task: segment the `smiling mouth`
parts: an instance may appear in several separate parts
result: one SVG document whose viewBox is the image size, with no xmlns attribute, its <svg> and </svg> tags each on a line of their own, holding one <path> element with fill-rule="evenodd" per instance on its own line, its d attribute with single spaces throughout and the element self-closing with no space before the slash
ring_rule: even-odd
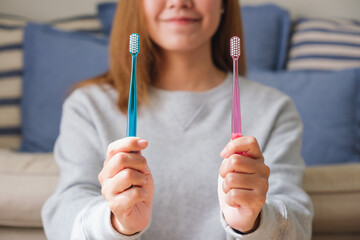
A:
<svg viewBox="0 0 360 240">
<path fill-rule="evenodd" d="M 200 22 L 200 19 L 184 18 L 173 18 L 171 19 L 163 20 L 163 22 L 175 24 L 179 24 L 184 25 L 194 23 Z"/>
</svg>

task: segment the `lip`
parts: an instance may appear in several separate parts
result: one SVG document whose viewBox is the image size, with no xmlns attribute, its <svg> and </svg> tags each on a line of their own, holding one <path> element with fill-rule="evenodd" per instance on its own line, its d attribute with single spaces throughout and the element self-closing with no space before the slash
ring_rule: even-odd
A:
<svg viewBox="0 0 360 240">
<path fill-rule="evenodd" d="M 179 17 L 173 17 L 175 18 L 164 19 L 162 20 L 163 22 L 179 24 L 188 24 L 195 23 L 200 21 L 200 18 L 195 18 Z"/>
</svg>

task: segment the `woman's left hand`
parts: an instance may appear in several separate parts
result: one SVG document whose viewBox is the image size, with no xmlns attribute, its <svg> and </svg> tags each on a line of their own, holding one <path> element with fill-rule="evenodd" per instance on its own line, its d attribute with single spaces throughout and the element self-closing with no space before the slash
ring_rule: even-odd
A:
<svg viewBox="0 0 360 240">
<path fill-rule="evenodd" d="M 230 141 L 224 148 L 220 155 L 224 159 L 219 170 L 218 191 L 218 195 L 221 209 L 227 223 L 233 228 L 243 233 L 248 233 L 256 230 L 259 224 L 261 210 L 266 200 L 266 196 L 268 189 L 268 180 L 270 173 L 270 168 L 264 163 L 264 159 L 256 138 L 248 136 L 244 136 Z"/>
</svg>

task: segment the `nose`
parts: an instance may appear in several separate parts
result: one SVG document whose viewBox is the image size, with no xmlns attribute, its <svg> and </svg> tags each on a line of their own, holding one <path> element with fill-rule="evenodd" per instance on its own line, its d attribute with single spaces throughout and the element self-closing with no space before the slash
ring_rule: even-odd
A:
<svg viewBox="0 0 360 240">
<path fill-rule="evenodd" d="M 167 3 L 167 7 L 170 8 L 191 8 L 193 5 L 193 0 L 168 0 Z"/>
</svg>

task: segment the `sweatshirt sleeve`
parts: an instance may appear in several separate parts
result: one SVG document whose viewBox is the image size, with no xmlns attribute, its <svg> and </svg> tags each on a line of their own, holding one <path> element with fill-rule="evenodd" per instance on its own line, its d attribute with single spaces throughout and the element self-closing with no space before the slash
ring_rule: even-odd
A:
<svg viewBox="0 0 360 240">
<path fill-rule="evenodd" d="M 274 117 L 273 126 L 266 143 L 263 148 L 263 154 L 265 159 L 265 163 L 270 167 L 269 188 L 267 195 L 267 199 L 261 211 L 260 218 L 260 223 L 258 227 L 254 232 L 247 234 L 240 234 L 230 227 L 227 223 L 221 211 L 220 212 L 220 222 L 226 232 L 226 240 L 236 240 L 241 239 L 245 240 L 266 239 L 311 239 L 312 229 L 313 208 L 311 200 L 301 187 L 303 174 L 305 167 L 305 163 L 301 156 L 301 141 L 303 128 L 301 120 L 295 106 L 289 97 L 284 97 L 281 106 Z"/>
<path fill-rule="evenodd" d="M 87 108 L 86 95 L 78 89 L 73 92 L 64 102 L 59 134 L 54 147 L 54 158 L 60 169 L 60 174 L 58 184 L 56 189 L 52 196 L 47 200 L 42 209 L 42 219 L 45 232 L 48 239 L 52 240 L 75 239 L 85 239 L 90 240 L 94 239 L 121 240 L 140 239 L 141 234 L 148 229 L 131 236 L 127 236 L 119 233 L 112 227 L 110 219 L 110 210 L 106 200 L 101 196 L 101 186 L 98 180 L 98 175 L 102 168 L 105 157 L 104 151 L 104 147 L 100 141 L 99 135 L 91 120 L 90 107 Z"/>
</svg>

